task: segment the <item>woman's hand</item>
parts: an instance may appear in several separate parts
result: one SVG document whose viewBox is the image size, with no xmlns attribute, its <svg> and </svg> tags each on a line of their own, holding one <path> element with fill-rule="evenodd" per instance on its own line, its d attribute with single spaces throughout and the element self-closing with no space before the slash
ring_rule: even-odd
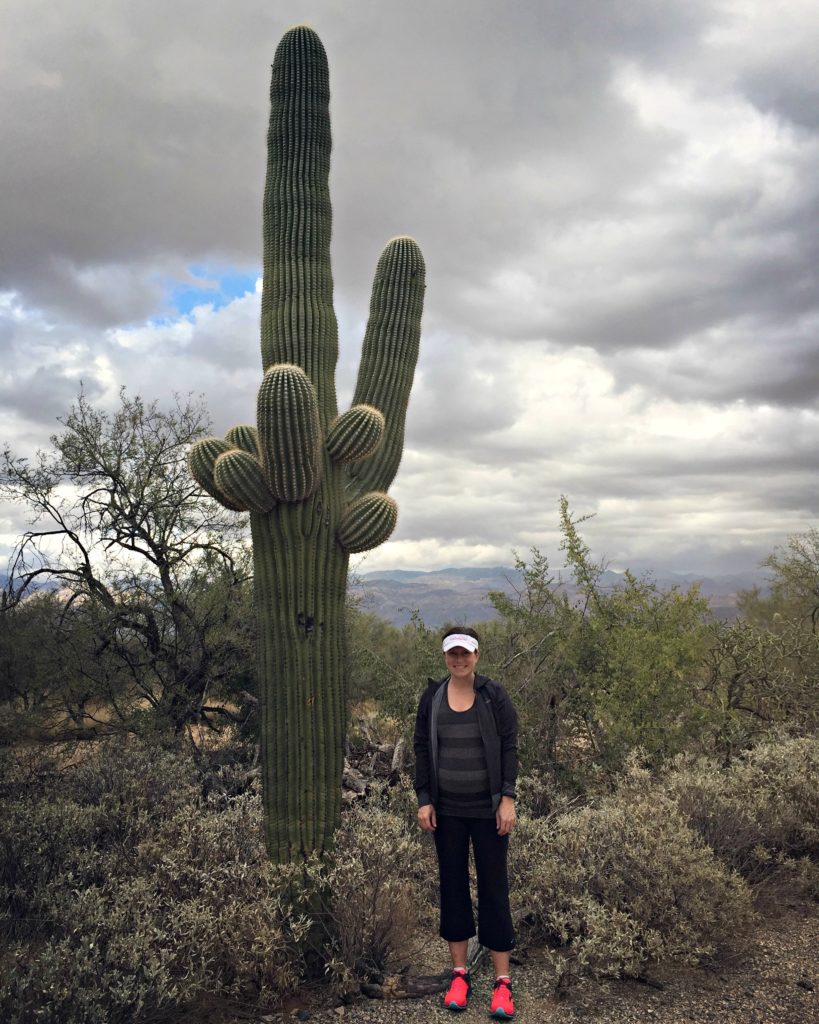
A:
<svg viewBox="0 0 819 1024">
<path fill-rule="evenodd" d="M 508 796 L 503 796 L 496 811 L 496 819 L 497 831 L 500 836 L 508 835 L 512 831 L 516 824 L 516 815 L 515 802 L 513 798 Z"/>
<path fill-rule="evenodd" d="M 435 808 L 431 803 L 420 807 L 417 813 L 418 823 L 422 830 L 429 832 L 434 832 L 437 824 Z"/>
</svg>

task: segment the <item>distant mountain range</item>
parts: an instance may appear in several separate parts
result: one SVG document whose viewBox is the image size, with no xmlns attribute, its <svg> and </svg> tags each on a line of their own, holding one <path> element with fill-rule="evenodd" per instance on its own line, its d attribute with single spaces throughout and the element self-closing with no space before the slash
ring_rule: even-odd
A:
<svg viewBox="0 0 819 1024">
<path fill-rule="evenodd" d="M 468 624 L 495 619 L 496 614 L 487 598 L 488 591 L 502 591 L 510 594 L 521 585 L 521 575 L 514 567 L 495 566 L 491 567 L 452 567 L 434 571 L 398 570 L 374 571 L 351 577 L 350 588 L 359 597 L 362 609 L 396 625 L 407 624 L 415 611 L 427 626 L 438 627 L 456 621 Z M 663 591 L 675 587 L 685 589 L 698 582 L 702 594 L 708 598 L 714 618 L 730 620 L 737 616 L 736 602 L 739 592 L 757 586 L 764 592 L 767 588 L 767 576 L 765 570 L 751 570 L 741 573 L 708 577 L 690 573 L 681 574 L 665 569 L 648 574 Z M 623 574 L 608 569 L 601 578 L 602 586 L 609 588 L 623 583 Z M 567 571 L 558 574 L 571 598 L 577 594 Z M 0 572 L 0 589 L 6 585 L 7 577 Z"/>
<path fill-rule="evenodd" d="M 500 591 L 511 594 L 521 586 L 521 574 L 512 567 L 494 566 L 490 567 L 452 567 L 430 572 L 407 570 L 390 570 L 362 573 L 351 582 L 353 593 L 359 596 L 362 609 L 396 625 L 405 625 L 416 611 L 426 626 L 437 627 L 453 622 L 476 623 L 498 617 L 487 598 L 488 591 Z M 739 592 L 757 586 L 765 590 L 767 578 L 763 570 L 709 577 L 697 574 L 663 571 L 647 574 L 663 591 L 676 587 L 685 590 L 697 582 L 704 597 L 708 597 L 714 618 L 730 620 L 737 616 L 736 602 Z M 611 588 L 623 583 L 624 574 L 607 569 L 601 578 L 602 587 Z M 570 599 L 577 593 L 568 573 L 564 571 L 554 575 L 563 581 Z"/>
</svg>

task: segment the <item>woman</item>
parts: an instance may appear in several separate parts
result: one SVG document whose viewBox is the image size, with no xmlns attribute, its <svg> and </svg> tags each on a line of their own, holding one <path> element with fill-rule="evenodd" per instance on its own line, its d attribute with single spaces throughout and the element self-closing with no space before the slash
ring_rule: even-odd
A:
<svg viewBox="0 0 819 1024">
<path fill-rule="evenodd" d="M 440 935 L 448 942 L 452 965 L 452 978 L 443 1003 L 451 1010 L 464 1010 L 472 987 L 466 965 L 468 941 L 476 932 L 469 887 L 468 863 L 470 839 L 474 852 L 478 889 L 478 940 L 490 950 L 496 977 L 490 1011 L 494 1017 L 511 1018 L 514 1014 L 508 956 L 514 945 L 507 873 L 508 836 L 516 824 L 515 787 L 517 772 L 517 715 L 503 686 L 475 672 L 480 655 L 478 634 L 472 629 L 459 626 L 447 629 L 441 641 L 448 675 L 441 680 L 431 680 L 419 703 L 414 740 L 419 826 L 434 836 L 439 865 L 440 889 Z"/>
</svg>

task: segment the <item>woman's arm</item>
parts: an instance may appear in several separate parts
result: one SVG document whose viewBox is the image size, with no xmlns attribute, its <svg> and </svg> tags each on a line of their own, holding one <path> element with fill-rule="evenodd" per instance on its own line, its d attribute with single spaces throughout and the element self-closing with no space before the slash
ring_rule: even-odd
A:
<svg viewBox="0 0 819 1024">
<path fill-rule="evenodd" d="M 517 713 L 507 692 L 503 687 L 498 686 L 498 704 L 497 724 L 501 747 L 501 794 L 514 799 L 516 794 L 515 788 L 518 771 L 518 755 L 517 751 L 518 723 Z"/>
<path fill-rule="evenodd" d="M 415 756 L 415 788 L 420 808 L 432 804 L 430 779 L 431 773 L 429 727 L 430 692 L 429 687 L 421 696 L 417 713 L 413 743 Z"/>
<path fill-rule="evenodd" d="M 506 795 L 501 797 L 500 802 L 496 811 L 496 825 L 498 834 L 502 836 L 510 833 L 516 825 L 516 807 L 514 798 Z"/>
<path fill-rule="evenodd" d="M 437 822 L 435 809 L 432 804 L 426 804 L 419 807 L 417 814 L 418 822 L 423 831 L 434 832 L 437 826 Z"/>
<path fill-rule="evenodd" d="M 501 748 L 501 799 L 496 812 L 496 825 L 499 836 L 508 835 L 516 825 L 515 789 L 518 769 L 517 744 L 518 721 L 514 706 L 504 687 L 499 687 L 499 696 L 497 721 Z"/>
</svg>

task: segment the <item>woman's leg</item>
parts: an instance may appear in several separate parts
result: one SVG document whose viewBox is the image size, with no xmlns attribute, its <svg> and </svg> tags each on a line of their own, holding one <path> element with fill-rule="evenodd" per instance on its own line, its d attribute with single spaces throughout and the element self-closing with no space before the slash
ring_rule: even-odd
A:
<svg viewBox="0 0 819 1024">
<path fill-rule="evenodd" d="M 499 962 L 495 959 L 497 955 L 507 954 L 515 945 L 514 933 L 509 903 L 509 890 L 507 868 L 508 835 L 500 837 L 497 833 L 496 823 L 494 819 L 473 819 L 471 831 L 475 859 L 478 889 L 478 932 L 480 943 L 490 949 L 497 970 Z M 508 974 L 508 954 L 505 963 L 506 970 L 497 973 Z"/>
<path fill-rule="evenodd" d="M 451 960 L 453 968 L 467 968 L 468 943 L 468 939 L 457 941 L 449 941 L 448 943 Z"/>
<path fill-rule="evenodd" d="M 469 820 L 438 814 L 434 837 L 439 866 L 440 888 L 440 935 L 451 944 L 466 943 L 475 933 L 475 925 L 469 888 L 468 857 L 469 853 Z M 454 966 L 466 966 L 462 963 Z"/>
<path fill-rule="evenodd" d="M 509 951 L 501 951 L 489 950 L 492 960 L 496 978 L 501 977 L 509 977 L 510 963 L 510 956 Z"/>
</svg>

